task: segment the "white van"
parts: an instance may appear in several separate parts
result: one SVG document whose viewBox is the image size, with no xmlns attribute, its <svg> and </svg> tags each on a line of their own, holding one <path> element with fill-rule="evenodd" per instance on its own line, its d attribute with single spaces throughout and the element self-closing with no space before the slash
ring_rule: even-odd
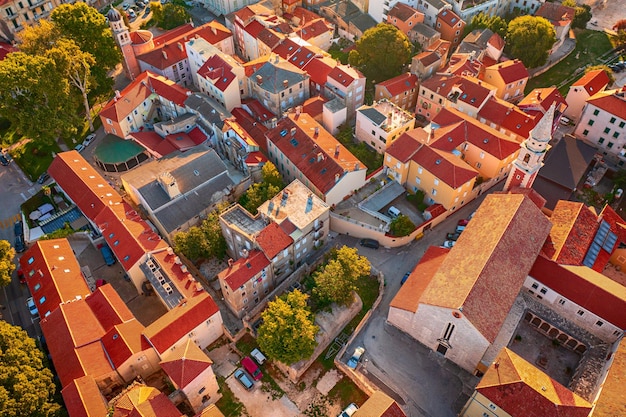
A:
<svg viewBox="0 0 626 417">
<path fill-rule="evenodd" d="M 401 213 L 398 209 L 393 206 L 392 206 L 387 210 L 387 214 L 393 219 L 397 218 Z"/>
<path fill-rule="evenodd" d="M 260 365 L 262 365 L 267 359 L 259 349 L 256 348 L 251 351 L 250 356 Z"/>
</svg>

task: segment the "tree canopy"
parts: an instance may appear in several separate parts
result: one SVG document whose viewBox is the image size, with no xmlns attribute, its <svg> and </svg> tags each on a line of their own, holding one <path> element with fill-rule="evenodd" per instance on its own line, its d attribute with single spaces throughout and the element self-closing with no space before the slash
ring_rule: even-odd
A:
<svg viewBox="0 0 626 417">
<path fill-rule="evenodd" d="M 161 4 L 161 2 L 151 2 L 150 5 L 152 13 L 153 19 L 158 27 L 165 30 L 173 29 L 186 23 L 190 20 L 191 16 L 184 7 L 178 4 L 172 3 Z"/>
<path fill-rule="evenodd" d="M 257 340 L 261 349 L 270 357 L 286 364 L 292 364 L 306 358 L 310 357 L 313 353 L 317 344 L 315 337 L 320 328 L 314 324 L 314 317 L 307 305 L 308 295 L 302 293 L 297 289 L 268 303 L 266 310 L 262 314 L 263 322 L 259 328 Z"/>
<path fill-rule="evenodd" d="M 506 20 L 501 17 L 496 15 L 491 16 L 480 12 L 472 19 L 470 24 L 466 26 L 464 31 L 466 35 L 470 33 L 474 30 L 487 28 L 501 36 L 503 39 L 507 33 L 508 24 Z"/>
<path fill-rule="evenodd" d="M 406 35 L 391 24 L 385 23 L 380 23 L 374 27 L 368 29 L 356 43 L 354 50 L 350 51 L 349 58 L 349 63 L 361 71 L 366 77 L 368 82 L 375 83 L 381 82 L 394 77 L 402 73 L 406 65 L 410 62 L 412 49 L 412 44 Z"/>
<path fill-rule="evenodd" d="M 509 23 L 507 33 L 507 44 L 506 48 L 508 52 L 513 58 L 517 58 L 521 60 L 527 68 L 535 68 L 545 64 L 548 58 L 549 51 L 556 41 L 556 35 L 552 24 L 543 17 L 521 16 L 514 19 Z"/>
<path fill-rule="evenodd" d="M 393 235 L 398 237 L 407 236 L 414 231 L 416 227 L 410 219 L 409 217 L 403 214 L 401 214 L 394 219 L 393 219 L 390 225 L 390 231 Z"/>
<path fill-rule="evenodd" d="M 0 286 L 4 287 L 9 285 L 11 281 L 11 275 L 15 268 L 15 263 L 14 265 L 13 259 L 15 255 L 15 250 L 8 241 L 4 240 L 0 240 Z"/>
<path fill-rule="evenodd" d="M 30 338 L 25 331 L 4 321 L 0 321 L 0 415 L 7 417 L 20 417 L 25 416 L 48 417 L 61 416 L 61 406 L 53 401 L 55 390 L 52 372 L 43 365 L 44 354 L 36 347 L 34 339 Z"/>
<path fill-rule="evenodd" d="M 575 15 L 572 24 L 572 28 L 576 28 L 585 29 L 587 24 L 592 18 L 591 8 L 588 4 L 583 4 L 579 6 L 577 5 L 571 7 L 575 7 Z"/>
<path fill-rule="evenodd" d="M 179 232 L 174 237 L 174 247 L 186 257 L 192 260 L 214 258 L 222 259 L 226 252 L 226 243 L 221 231 L 219 220 L 220 207 L 210 213 L 200 226 L 194 226 L 188 229 L 187 232 Z"/>
<path fill-rule="evenodd" d="M 353 299 L 352 292 L 357 289 L 356 284 L 360 277 L 369 275 L 371 266 L 367 258 L 359 255 L 357 249 L 344 246 L 335 252 L 333 258 L 318 272 L 314 275 L 315 287 L 313 291 L 315 295 L 322 303 L 327 302 L 335 302 L 341 305 L 347 305 L 351 303 Z"/>
<path fill-rule="evenodd" d="M 273 163 L 267 161 L 262 168 L 262 182 L 252 184 L 244 194 L 240 198 L 239 203 L 248 211 L 253 214 L 257 213 L 258 207 L 266 201 L 274 197 L 285 187 L 281 176 Z"/>
</svg>

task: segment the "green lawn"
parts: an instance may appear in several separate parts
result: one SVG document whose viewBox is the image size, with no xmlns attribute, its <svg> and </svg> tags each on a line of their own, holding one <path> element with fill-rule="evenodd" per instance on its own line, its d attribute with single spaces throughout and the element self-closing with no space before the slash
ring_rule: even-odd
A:
<svg viewBox="0 0 626 417">
<path fill-rule="evenodd" d="M 605 54 L 613 48 L 606 33 L 597 31 L 588 30 L 578 31 L 577 29 L 576 34 L 577 44 L 575 49 L 569 56 L 546 72 L 529 80 L 526 90 L 527 94 L 534 89 L 543 87 L 556 86 L 564 97 L 567 93 L 570 85 L 576 80 L 582 76 L 585 66 L 600 64 L 599 57 Z"/>
</svg>

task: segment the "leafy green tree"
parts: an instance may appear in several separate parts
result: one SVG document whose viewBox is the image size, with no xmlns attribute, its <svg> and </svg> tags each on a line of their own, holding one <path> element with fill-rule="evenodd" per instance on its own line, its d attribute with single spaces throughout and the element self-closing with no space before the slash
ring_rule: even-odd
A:
<svg viewBox="0 0 626 417">
<path fill-rule="evenodd" d="M 572 23 L 572 27 L 575 28 L 585 29 L 587 24 L 592 18 L 591 8 L 588 4 L 584 4 L 575 7 L 575 15 Z"/>
<path fill-rule="evenodd" d="M 624 30 L 618 30 L 615 35 L 611 36 L 611 41 L 616 48 L 625 47 L 626 47 L 626 29 L 622 29 Z"/>
<path fill-rule="evenodd" d="M 121 53 L 114 40 L 110 29 L 103 15 L 94 8 L 87 5 L 83 2 L 76 2 L 72 4 L 61 4 L 52 11 L 51 19 L 61 36 L 73 40 L 83 52 L 91 54 L 96 62 L 91 68 L 94 85 L 98 92 L 110 92 L 114 80 L 108 76 L 109 71 L 115 68 L 117 64 L 121 62 Z"/>
<path fill-rule="evenodd" d="M 70 94 L 70 87 L 68 81 L 58 70 L 54 60 L 45 56 L 33 56 L 20 51 L 8 55 L 0 64 L 0 111 L 21 134 L 50 144 L 60 135 L 70 135 L 75 133 L 79 120 L 75 110 L 78 103 L 75 97 Z"/>
<path fill-rule="evenodd" d="M 543 17 L 523 16 L 513 19 L 509 24 L 507 34 L 507 44 L 506 48 L 508 52 L 513 58 L 517 58 L 521 60 L 527 68 L 534 68 L 542 65 L 546 63 L 549 51 L 556 41 L 556 36 L 555 31 L 551 23 Z"/>
<path fill-rule="evenodd" d="M 150 3 L 152 12 L 153 19 L 158 27 L 165 30 L 173 29 L 186 23 L 192 18 L 184 7 L 180 5 L 172 3 L 167 3 L 163 5 L 159 4 L 154 8 L 151 7 L 154 3 Z"/>
<path fill-rule="evenodd" d="M 174 247 L 190 260 L 205 259 L 213 257 L 221 259 L 225 256 L 226 250 L 226 242 L 221 232 L 221 228 L 219 224 L 219 217 L 222 207 L 212 211 L 204 221 L 198 226 L 191 227 L 185 232 L 179 232 L 174 237 Z"/>
<path fill-rule="evenodd" d="M 11 275 L 15 268 L 15 263 L 14 265 L 13 259 L 15 255 L 15 250 L 8 241 L 4 240 L 0 240 L 0 286 L 4 287 L 9 285 L 11 282 Z"/>
<path fill-rule="evenodd" d="M 481 12 L 474 16 L 470 24 L 465 27 L 464 33 L 467 34 L 471 33 L 474 30 L 487 28 L 491 30 L 499 35 L 504 38 L 507 33 L 508 24 L 506 20 L 501 17 L 496 15 L 491 16 Z"/>
<path fill-rule="evenodd" d="M 156 1 L 154 2 L 150 2 L 149 5 L 152 15 L 152 19 L 157 25 L 164 20 L 164 16 L 163 3 L 162 5 L 160 1 Z"/>
<path fill-rule="evenodd" d="M 262 169 L 262 182 L 252 184 L 246 192 L 240 197 L 239 204 L 251 213 L 256 214 L 259 206 L 279 193 L 284 188 L 284 184 L 281 176 L 273 163 L 267 161 Z"/>
<path fill-rule="evenodd" d="M 561 5 L 562 3 L 562 6 L 570 7 L 574 8 L 578 6 L 577 5 L 576 0 L 562 0 Z"/>
<path fill-rule="evenodd" d="M 284 188 L 284 183 L 281 175 L 274 164 L 269 161 L 263 165 L 262 170 L 262 177 L 263 181 L 269 185 L 277 187 L 280 189 Z"/>
<path fill-rule="evenodd" d="M 401 213 L 400 215 L 391 221 L 390 226 L 390 231 L 393 235 L 398 237 L 407 236 L 414 231 L 416 227 L 410 219 L 409 217 Z"/>
<path fill-rule="evenodd" d="M 406 65 L 410 62 L 412 49 L 411 43 L 407 36 L 393 25 L 385 23 L 381 23 L 367 30 L 360 39 L 356 42 L 355 49 L 349 52 L 349 63 L 360 70 L 367 78 L 368 82 L 373 83 L 381 82 L 394 77 L 402 73 Z"/>
<path fill-rule="evenodd" d="M 615 78 L 613 74 L 613 71 L 606 65 L 593 65 L 595 66 L 590 66 L 585 69 L 585 74 L 591 71 L 596 70 L 603 70 L 607 75 L 609 79 L 609 84 L 611 84 L 615 82 Z"/>
<path fill-rule="evenodd" d="M 179 251 L 186 257 L 191 260 L 195 260 L 207 257 L 208 251 L 205 241 L 204 233 L 200 227 L 195 226 L 190 228 L 185 232 L 179 232 L 174 237 L 174 245 L 177 251 Z"/>
<path fill-rule="evenodd" d="M 271 358 L 287 364 L 293 364 L 312 355 L 317 345 L 315 337 L 320 328 L 314 324 L 314 317 L 307 305 L 308 295 L 302 293 L 297 289 L 270 302 L 262 315 L 263 323 L 259 328 L 257 340 L 261 349 Z"/>
<path fill-rule="evenodd" d="M 360 277 L 369 275 L 371 266 L 367 258 L 360 256 L 355 248 L 344 246 L 335 252 L 334 259 L 331 259 L 321 271 L 316 273 L 314 277 L 315 283 L 314 294 L 323 302 L 335 302 L 341 305 L 349 305 L 353 299 L 352 291 L 357 289 L 356 283 Z"/>
<path fill-rule="evenodd" d="M 53 401 L 55 390 L 52 372 L 44 366 L 44 354 L 36 347 L 34 339 L 30 338 L 25 331 L 4 321 L 0 321 L 0 415 L 7 417 L 36 416 L 41 417 L 61 416 L 61 406 Z"/>
<path fill-rule="evenodd" d="M 202 222 L 201 229 L 204 235 L 206 248 L 208 253 L 208 257 L 213 257 L 221 259 L 225 256 L 227 246 L 220 227 L 219 220 L 219 215 L 223 208 L 222 206 L 216 210 L 212 211 L 204 221 Z"/>
</svg>

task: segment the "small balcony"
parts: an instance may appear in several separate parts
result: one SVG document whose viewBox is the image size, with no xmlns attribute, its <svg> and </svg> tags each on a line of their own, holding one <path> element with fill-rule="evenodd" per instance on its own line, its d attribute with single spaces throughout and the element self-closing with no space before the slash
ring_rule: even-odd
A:
<svg viewBox="0 0 626 417">
<path fill-rule="evenodd" d="M 319 221 L 317 224 L 317 225 L 314 226 L 314 230 L 317 231 L 321 229 L 324 225 L 324 222 L 323 221 Z"/>
</svg>

